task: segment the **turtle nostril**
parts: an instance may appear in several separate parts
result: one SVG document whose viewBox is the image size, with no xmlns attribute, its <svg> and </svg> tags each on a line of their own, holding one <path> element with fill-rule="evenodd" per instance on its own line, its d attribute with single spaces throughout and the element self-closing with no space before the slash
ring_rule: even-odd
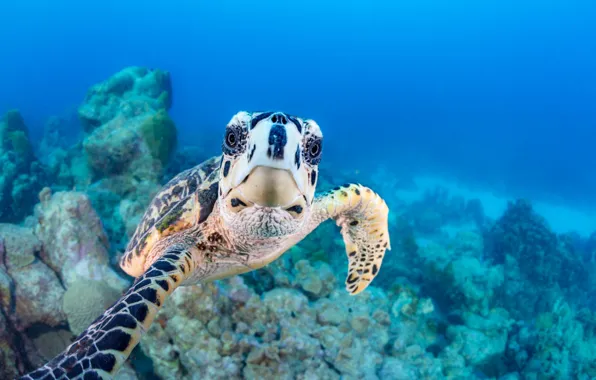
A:
<svg viewBox="0 0 596 380">
<path fill-rule="evenodd" d="M 276 113 L 272 115 L 270 119 L 272 123 L 278 123 L 284 125 L 286 125 L 288 120 L 287 120 L 286 116 L 282 113 Z"/>
</svg>

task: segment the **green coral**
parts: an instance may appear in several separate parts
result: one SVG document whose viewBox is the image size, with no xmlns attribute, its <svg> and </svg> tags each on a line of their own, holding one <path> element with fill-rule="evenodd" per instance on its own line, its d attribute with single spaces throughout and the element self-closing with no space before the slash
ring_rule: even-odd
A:
<svg viewBox="0 0 596 380">
<path fill-rule="evenodd" d="M 5 114 L 0 123 L 0 147 L 6 150 L 10 150 L 15 152 L 21 163 L 29 163 L 33 158 L 33 149 L 29 140 L 27 128 L 21 115 L 18 110 L 10 110 Z"/>
<path fill-rule="evenodd" d="M 158 111 L 143 122 L 139 129 L 140 133 L 148 147 L 150 152 L 153 157 L 161 161 L 163 165 L 167 164 L 170 157 L 176 146 L 177 140 L 177 132 L 175 124 L 164 109 Z"/>
<path fill-rule="evenodd" d="M 4 121 L 9 131 L 26 131 L 27 129 L 25 125 L 24 121 L 19 111 L 15 109 L 7 111 L 4 117 Z"/>
<path fill-rule="evenodd" d="M 20 157 L 24 158 L 25 160 L 29 160 L 33 154 L 33 150 L 30 143 L 27 135 L 24 131 L 19 130 L 7 133 L 7 140 L 11 149 Z"/>
</svg>

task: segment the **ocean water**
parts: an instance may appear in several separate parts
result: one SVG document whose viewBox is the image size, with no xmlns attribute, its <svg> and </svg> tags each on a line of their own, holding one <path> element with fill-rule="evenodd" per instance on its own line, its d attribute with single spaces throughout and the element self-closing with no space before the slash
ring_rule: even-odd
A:
<svg viewBox="0 0 596 380">
<path fill-rule="evenodd" d="M 171 112 L 185 138 L 199 141 L 207 133 L 217 133 L 236 110 L 281 109 L 318 120 L 329 139 L 329 156 L 343 158 L 348 166 L 383 161 L 395 166 L 448 173 L 517 194 L 553 198 L 592 207 L 596 184 L 592 171 L 596 163 L 593 152 L 596 92 L 594 7 L 590 1 L 489 1 L 415 2 L 368 1 L 329 2 L 261 1 L 257 3 L 177 1 L 176 6 L 157 1 L 108 1 L 84 3 L 66 0 L 55 2 L 27 1 L 3 2 L 1 16 L 0 109 L 20 108 L 33 131 L 40 129 L 48 116 L 69 110 L 80 102 L 88 87 L 126 66 L 139 65 L 168 69 L 173 75 L 176 94 Z"/>
<path fill-rule="evenodd" d="M 396 252 L 406 255 L 409 236 L 400 223 L 410 224 L 421 255 L 418 275 L 410 277 L 399 258 L 387 258 L 377 284 L 394 310 L 403 300 L 395 288 L 409 282 L 416 296 L 434 303 L 436 318 L 450 326 L 473 326 L 469 315 L 449 320 L 450 313 L 472 303 L 428 290 L 441 281 L 420 263 L 435 260 L 439 268 L 451 254 L 454 267 L 470 271 L 470 278 L 489 277 L 500 270 L 502 280 L 470 289 L 451 279 L 464 299 L 474 299 L 473 291 L 488 300 L 513 290 L 501 284 L 514 279 L 530 289 L 549 288 L 548 296 L 537 291 L 522 295 L 542 308 L 533 315 L 515 307 L 508 297 L 465 311 L 489 318 L 498 307 L 508 311 L 511 322 L 504 338 L 520 347 L 496 349 L 493 357 L 474 360 L 461 351 L 466 371 L 456 372 L 446 353 L 456 340 L 464 346 L 479 336 L 451 331 L 434 343 L 409 345 L 407 358 L 400 353 L 400 333 L 390 329 L 387 347 L 363 349 L 362 356 L 374 353 L 382 357 L 370 371 L 361 373 L 325 359 L 334 374 L 343 378 L 596 378 L 595 357 L 586 352 L 593 343 L 596 323 L 579 317 L 581 309 L 596 310 L 595 272 L 572 276 L 569 267 L 543 263 L 556 253 L 583 269 L 596 268 L 596 68 L 596 3 L 589 1 L 441 1 L 437 0 L 263 1 L 86 1 L 0 1 L 0 115 L 17 108 L 24 119 L 36 155 L 50 157 L 50 151 L 40 149 L 48 120 L 55 115 L 64 118 L 62 136 L 72 142 L 85 137 L 76 113 L 90 87 L 133 65 L 169 71 L 173 88 L 169 114 L 177 127 L 177 152 L 201 152 L 173 162 L 160 179 L 162 184 L 180 169 L 219 153 L 225 125 L 237 111 L 277 110 L 316 120 L 324 134 L 325 185 L 359 181 L 380 193 L 391 207 L 390 227 Z M 127 211 L 118 198 L 94 185 L 97 175 L 85 186 L 107 234 L 110 265 L 114 268 L 140 215 Z M 548 233 L 566 234 L 534 244 L 511 232 L 520 240 L 505 253 L 487 248 L 497 225 L 505 235 L 508 203 L 522 198 L 530 200 L 535 213 L 545 218 Z M 562 359 L 549 367 L 537 348 L 556 344 L 522 339 L 524 326 L 546 325 L 562 326 L 551 335 L 583 330 L 579 337 L 551 355 Z M 165 365 L 157 359 L 158 340 L 135 352 L 139 378 L 164 378 Z M 313 296 L 308 269 L 297 264 L 288 280 L 312 301 L 335 297 L 323 292 Z M 259 296 L 281 286 L 275 271 L 244 277 L 248 287 Z M 29 227 L 26 217 L 32 214 L 38 188 L 22 201 L 26 210 L 0 213 L 0 222 Z M 448 250 L 463 243 L 460 232 L 469 228 L 484 241 L 472 260 Z M 39 182 L 55 191 L 85 188 L 78 181 L 50 175 Z M 472 223 L 464 214 L 468 208 L 453 205 L 461 200 L 478 200 L 487 222 Z M 258 372 L 242 361 L 242 378 L 277 378 L 282 372 Z M 134 188 L 136 207 L 144 209 L 153 190 Z M 292 367 L 287 378 L 325 378 L 322 374 Z M 195 365 L 182 360 L 174 377 L 190 378 Z M 548 281 L 526 268 L 526 263 L 562 278 Z M 414 345 L 442 364 L 416 361 Z M 323 255 L 344 255 L 342 246 L 322 246 Z M 65 317 L 53 324 L 33 318 L 35 323 L 68 330 Z M 507 266 L 507 253 L 515 256 L 519 265 Z M 20 367 L 21 372 L 33 369 L 31 357 Z M 346 265 L 338 259 L 325 259 L 326 265 Z M 449 247 L 442 253 L 428 253 L 435 246 Z M 238 357 L 257 356 L 244 347 Z M 427 373 L 410 370 L 408 366 L 429 368 Z M 198 353 L 191 363 L 208 361 Z M 28 329 L 28 339 L 42 334 Z M 171 337 L 178 350 L 185 345 Z M 203 378 L 218 377 L 213 373 L 202 373 Z M 397 325 L 399 311 L 390 315 Z M 234 308 L 225 303 L 222 314 Z M 335 286 L 342 291 L 342 277 Z M 298 359 L 288 354 L 288 363 Z"/>
</svg>

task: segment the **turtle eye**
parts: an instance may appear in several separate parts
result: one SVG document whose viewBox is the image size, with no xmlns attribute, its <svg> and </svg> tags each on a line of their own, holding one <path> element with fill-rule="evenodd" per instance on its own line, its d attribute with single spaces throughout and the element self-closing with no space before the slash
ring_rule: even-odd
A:
<svg viewBox="0 0 596 380">
<path fill-rule="evenodd" d="M 224 139 L 223 148 L 224 152 L 229 155 L 241 153 L 240 151 L 242 150 L 244 145 L 245 134 L 240 126 L 231 126 L 227 128 Z"/>
<path fill-rule="evenodd" d="M 318 165 L 320 161 L 322 152 L 322 139 L 318 137 L 313 137 L 308 140 L 307 139 L 306 148 L 304 152 L 304 158 L 306 162 L 312 165 Z"/>
<path fill-rule="evenodd" d="M 234 130 L 228 130 L 226 134 L 226 138 L 225 138 L 227 146 L 231 148 L 232 148 L 236 147 L 238 140 L 237 136 Z"/>
</svg>

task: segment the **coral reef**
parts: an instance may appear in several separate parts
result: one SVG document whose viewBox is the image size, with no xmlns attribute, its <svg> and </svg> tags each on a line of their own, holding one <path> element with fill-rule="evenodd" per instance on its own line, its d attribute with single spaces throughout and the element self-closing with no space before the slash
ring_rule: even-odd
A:
<svg viewBox="0 0 596 380">
<path fill-rule="evenodd" d="M 6 113 L 0 120 L 0 222 L 18 222 L 30 213 L 32 207 L 35 203 L 36 196 L 45 181 L 45 172 L 40 162 L 36 160 L 32 146 L 29 140 L 28 130 L 20 113 L 16 109 Z"/>
<path fill-rule="evenodd" d="M 84 130 L 88 133 L 81 144 L 86 162 L 76 161 L 83 167 L 87 166 L 86 175 L 91 175 L 92 179 L 86 189 L 94 206 L 104 220 L 110 220 L 108 234 L 116 249 L 123 250 L 127 240 L 131 236 L 142 213 L 154 194 L 159 190 L 163 172 L 171 157 L 177 144 L 177 131 L 174 123 L 167 113 L 171 103 L 172 91 L 169 73 L 159 70 L 151 70 L 140 67 L 130 67 L 119 72 L 107 80 L 92 87 L 78 111 Z"/>
<path fill-rule="evenodd" d="M 494 262 L 503 265 L 506 276 L 503 292 L 503 305 L 514 310 L 518 317 L 530 317 L 537 312 L 549 311 L 562 293 L 569 297 L 574 295 L 583 298 L 592 291 L 590 284 L 589 267 L 565 236 L 559 236 L 551 231 L 545 220 L 534 212 L 530 203 L 525 199 L 510 203 L 503 215 L 486 234 L 485 238 L 488 244 L 486 256 Z"/>
<path fill-rule="evenodd" d="M 347 268 L 344 244 L 335 224 L 328 221 L 273 263 L 260 270 L 212 283 L 178 288 L 167 301 L 136 351 L 117 378 L 336 379 L 596 379 L 596 232 L 590 237 L 554 233 L 528 201 L 514 200 L 496 221 L 485 217 L 481 201 L 455 196 L 440 186 L 412 197 L 404 193 L 416 193 L 416 185 L 408 173 L 379 168 L 369 171 L 321 165 L 318 188 L 323 191 L 341 182 L 360 181 L 382 192 L 391 209 L 390 223 L 393 247 L 373 285 L 354 298 L 343 289 Z M 176 148 L 177 130 L 168 113 L 172 100 L 171 78 L 167 72 L 132 66 L 93 86 L 76 112 L 83 133 L 75 138 L 69 131 L 73 120 L 52 117 L 46 125 L 42 142 L 36 152 L 20 113 L 11 110 L 0 121 L 0 378 L 13 378 L 53 357 L 121 294 L 131 280 L 115 271 L 116 251 L 123 249 L 154 193 L 172 176 L 207 159 L 213 150 L 204 145 Z"/>
</svg>

